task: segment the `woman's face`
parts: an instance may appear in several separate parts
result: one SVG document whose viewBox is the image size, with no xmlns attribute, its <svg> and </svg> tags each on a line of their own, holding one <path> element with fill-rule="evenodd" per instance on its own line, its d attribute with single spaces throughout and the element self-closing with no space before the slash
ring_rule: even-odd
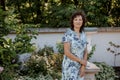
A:
<svg viewBox="0 0 120 80">
<path fill-rule="evenodd" d="M 83 22 L 82 16 L 81 15 L 77 15 L 79 16 L 76 16 L 73 20 L 74 29 L 76 26 L 76 28 L 80 28 L 82 26 Z"/>
</svg>

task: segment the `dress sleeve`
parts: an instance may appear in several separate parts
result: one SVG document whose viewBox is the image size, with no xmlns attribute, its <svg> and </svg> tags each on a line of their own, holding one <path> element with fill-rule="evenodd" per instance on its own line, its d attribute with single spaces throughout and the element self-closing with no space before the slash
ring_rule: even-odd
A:
<svg viewBox="0 0 120 80">
<path fill-rule="evenodd" d="M 65 42 L 70 42 L 70 36 L 66 33 L 65 33 L 62 38 L 62 42 L 64 43 Z"/>
</svg>

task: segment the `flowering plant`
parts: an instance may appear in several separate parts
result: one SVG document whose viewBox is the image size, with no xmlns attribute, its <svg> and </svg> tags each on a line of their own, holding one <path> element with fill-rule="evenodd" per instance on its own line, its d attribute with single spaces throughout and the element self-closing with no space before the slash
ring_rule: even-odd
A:
<svg viewBox="0 0 120 80">
<path fill-rule="evenodd" d="M 0 67 L 0 73 L 5 69 L 2 67 Z"/>
</svg>

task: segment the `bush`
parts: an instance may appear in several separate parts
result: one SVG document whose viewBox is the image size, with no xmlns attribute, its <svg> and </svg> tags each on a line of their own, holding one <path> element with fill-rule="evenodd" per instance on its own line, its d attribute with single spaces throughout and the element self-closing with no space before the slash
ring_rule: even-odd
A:
<svg viewBox="0 0 120 80">
<path fill-rule="evenodd" d="M 17 78 L 14 78 L 14 80 L 53 80 L 53 79 L 49 74 L 45 76 L 41 74 L 37 77 L 33 78 L 34 77 L 25 76 L 21 76 Z"/>
<path fill-rule="evenodd" d="M 97 80 L 114 80 L 115 78 L 115 74 L 114 69 L 110 66 L 103 62 L 93 62 L 100 68 L 100 72 L 95 75 L 96 79 Z"/>
</svg>

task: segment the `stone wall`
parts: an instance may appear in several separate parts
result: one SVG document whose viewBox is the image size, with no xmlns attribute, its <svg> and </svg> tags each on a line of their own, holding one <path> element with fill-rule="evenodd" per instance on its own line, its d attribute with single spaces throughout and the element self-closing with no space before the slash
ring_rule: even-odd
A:
<svg viewBox="0 0 120 80">
<path fill-rule="evenodd" d="M 96 50 L 93 55 L 91 59 L 90 58 L 90 62 L 105 62 L 109 65 L 114 66 L 114 55 L 107 51 L 106 49 L 111 46 L 108 44 L 110 40 L 111 41 L 114 42 L 116 44 L 120 44 L 120 27 L 114 27 L 116 28 L 112 27 L 111 28 L 107 27 L 104 27 L 106 28 L 100 27 L 102 28 L 85 28 L 86 33 L 87 35 L 87 39 L 89 44 L 88 45 L 88 51 L 90 51 L 92 46 L 95 45 L 96 45 Z M 67 28 L 55 28 L 57 29 L 53 28 L 36 28 L 31 30 L 38 30 L 39 34 L 37 37 L 37 39 L 32 39 L 32 43 L 35 43 L 38 49 L 41 48 L 45 47 L 44 46 L 44 45 L 53 46 L 55 52 L 57 52 L 56 45 L 56 43 L 61 42 L 62 38 L 63 35 Z M 117 56 L 116 63 L 117 66 L 120 66 L 120 56 Z M 12 33 L 7 36 L 8 37 L 9 37 L 13 39 L 14 39 L 15 35 L 15 33 L 14 32 L 10 32 Z"/>
</svg>

